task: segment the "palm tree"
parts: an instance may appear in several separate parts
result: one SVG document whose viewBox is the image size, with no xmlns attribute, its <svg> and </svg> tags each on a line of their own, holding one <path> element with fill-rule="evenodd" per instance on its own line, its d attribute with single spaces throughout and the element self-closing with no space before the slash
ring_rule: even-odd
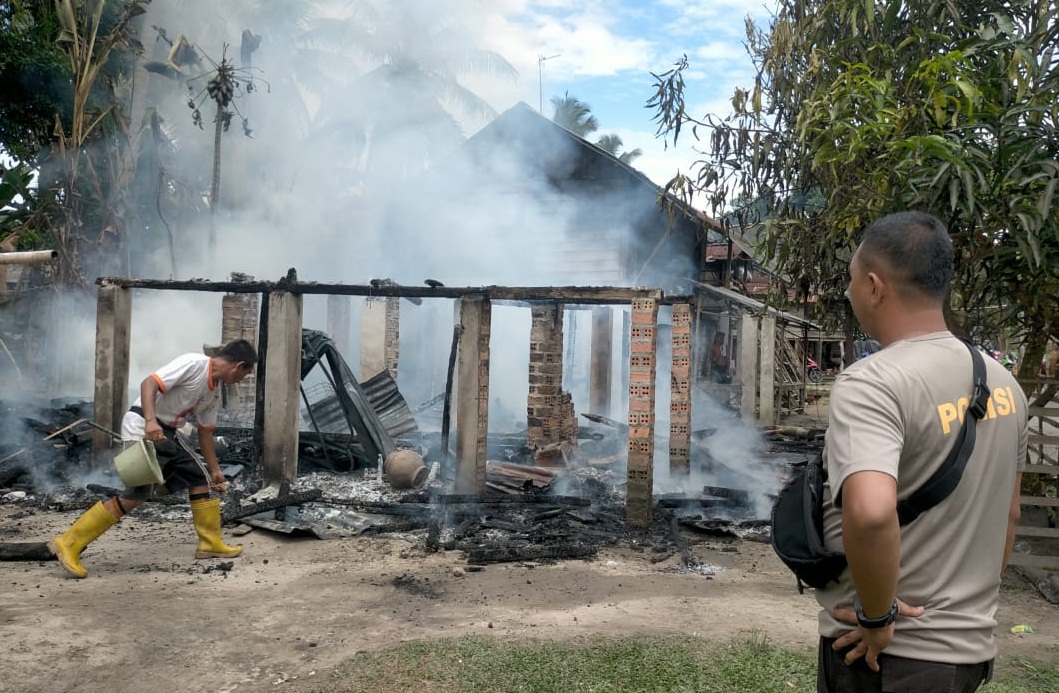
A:
<svg viewBox="0 0 1059 693">
<path fill-rule="evenodd" d="M 631 150 L 622 152 L 623 142 L 619 135 L 611 133 L 602 136 L 597 140 L 596 145 L 613 156 L 626 165 L 631 165 L 632 162 L 643 154 L 642 149 L 638 148 Z"/>
<path fill-rule="evenodd" d="M 552 97 L 551 102 L 554 108 L 552 120 L 569 131 L 581 137 L 585 138 L 598 129 L 598 121 L 591 113 L 590 106 L 565 92 L 562 97 Z M 601 136 L 596 142 L 597 146 L 627 165 L 643 154 L 642 150 L 638 148 L 627 152 L 622 152 L 623 141 L 619 135 L 611 133 Z"/>
<path fill-rule="evenodd" d="M 594 132 L 598 129 L 598 121 L 591 113 L 590 107 L 575 97 L 570 96 L 566 91 L 563 97 L 552 97 L 551 102 L 554 108 L 552 120 L 569 131 L 583 138 Z"/>
</svg>

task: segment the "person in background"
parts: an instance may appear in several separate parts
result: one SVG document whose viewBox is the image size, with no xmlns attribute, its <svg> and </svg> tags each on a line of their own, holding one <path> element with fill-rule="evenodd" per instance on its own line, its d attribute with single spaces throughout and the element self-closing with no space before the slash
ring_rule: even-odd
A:
<svg viewBox="0 0 1059 693">
<path fill-rule="evenodd" d="M 984 359 L 990 396 L 987 415 L 977 424 L 975 445 L 957 487 L 946 499 L 903 528 L 898 522 L 897 503 L 922 485 L 941 464 L 954 445 L 974 385 L 969 348 L 946 329 L 944 311 L 955 252 L 945 226 L 935 217 L 915 211 L 885 216 L 868 227 L 850 263 L 849 301 L 863 330 L 881 342 L 881 350 L 841 372 L 833 385 L 825 447 L 824 537 L 827 549 L 845 551 L 849 565 L 837 582 L 815 592 L 822 609 L 819 616 L 818 691 L 937 693 L 975 690 L 990 678 L 997 647 L 994 637 L 1001 576 L 1010 556 L 1020 511 L 1019 495 L 1027 448 L 1027 408 L 1024 394 L 1010 372 L 991 359 Z"/>
<path fill-rule="evenodd" d="M 123 418 L 121 436 L 126 445 L 145 438 L 154 445 L 163 476 L 161 489 L 151 485 L 134 488 L 91 507 L 62 534 L 48 542 L 49 549 L 68 573 L 78 578 L 87 577 L 87 570 L 80 561 L 80 555 L 87 546 L 153 494 L 166 495 L 187 489 L 195 529 L 199 538 L 195 558 L 228 558 L 240 555 L 243 547 L 226 545 L 221 538 L 220 500 L 210 496 L 210 488 L 223 488 L 225 480 L 216 455 L 213 434 L 221 401 L 221 384 L 236 384 L 252 372 L 257 359 L 256 351 L 248 341 L 239 339 L 220 347 L 207 347 L 204 354 L 188 353 L 178 357 L 144 379 L 140 385 L 140 396 Z M 205 465 L 187 444 L 178 437 L 177 429 L 186 423 L 193 423 L 197 429 L 199 445 Z"/>
<path fill-rule="evenodd" d="M 725 352 L 725 333 L 721 332 L 716 332 L 709 353 L 710 374 L 712 381 L 720 383 L 731 383 L 730 361 Z"/>
<path fill-rule="evenodd" d="M 1050 378 L 1059 378 L 1059 341 L 1051 341 L 1047 352 L 1043 360 L 1044 365 L 1043 372 L 1044 376 Z"/>
</svg>

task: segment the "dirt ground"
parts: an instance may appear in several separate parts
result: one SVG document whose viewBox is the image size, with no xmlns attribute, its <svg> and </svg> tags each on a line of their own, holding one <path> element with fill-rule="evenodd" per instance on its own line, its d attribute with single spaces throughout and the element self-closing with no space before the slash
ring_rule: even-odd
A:
<svg viewBox="0 0 1059 693">
<path fill-rule="evenodd" d="M 571 638 L 590 635 L 690 634 L 721 642 L 745 636 L 763 637 L 774 644 L 810 647 L 815 641 L 815 600 L 798 594 L 792 577 L 764 542 L 750 539 L 724 539 L 688 533 L 693 557 L 714 570 L 687 571 L 678 555 L 659 562 L 651 546 L 624 543 L 603 550 L 591 560 L 494 564 L 472 571 L 461 551 L 426 552 L 422 535 L 363 535 L 325 540 L 256 529 L 236 539 L 226 527 L 228 543 L 243 543 L 245 554 L 231 561 L 193 559 L 195 539 L 187 507 L 170 509 L 164 519 L 150 513 L 131 515 L 90 546 L 82 557 L 91 574 L 84 580 L 68 578 L 56 562 L 0 562 L 0 691 L 141 693 L 306 690 L 335 665 L 359 651 L 384 648 L 408 640 L 470 634 L 522 638 Z M 1059 664 L 1059 610 L 1013 574 L 1005 580 L 999 619 L 1000 665 L 1013 656 L 1026 656 Z M 22 502 L 0 502 L 0 542 L 42 542 L 69 526 L 79 511 L 55 512 Z M 820 425 L 827 411 L 813 405 L 797 425 Z M 1031 625 L 1033 634 L 1011 634 L 1017 624 Z"/>
<path fill-rule="evenodd" d="M 755 634 L 781 645 L 807 646 L 814 642 L 815 602 L 810 595 L 798 595 L 791 577 L 763 542 L 703 539 L 691 547 L 696 558 L 717 567 L 713 577 L 681 570 L 679 557 L 652 564 L 650 547 L 614 547 L 589 560 L 570 560 L 547 564 L 494 564 L 472 573 L 458 551 L 427 554 L 419 543 L 400 538 L 367 535 L 324 540 L 256 530 L 238 539 L 247 550 L 226 569 L 224 560 L 195 561 L 191 521 L 150 521 L 130 516 L 88 548 L 83 559 L 91 574 L 84 580 L 67 578 L 56 562 L 0 562 L 2 650 L 0 654 L 0 691 L 95 691 L 122 692 L 304 690 L 314 679 L 359 650 L 383 648 L 406 640 L 474 633 L 502 637 L 567 638 L 592 634 L 614 635 L 683 633 L 722 641 Z M 1023 655 L 1059 663 L 1059 610 L 1013 578 L 1003 591 L 998 633 L 1002 658 Z M 43 540 L 66 527 L 77 513 L 48 512 L 11 504 L 0 506 L 2 542 Z M 1033 635 L 1014 635 L 1009 630 L 1016 624 L 1031 625 Z"/>
</svg>

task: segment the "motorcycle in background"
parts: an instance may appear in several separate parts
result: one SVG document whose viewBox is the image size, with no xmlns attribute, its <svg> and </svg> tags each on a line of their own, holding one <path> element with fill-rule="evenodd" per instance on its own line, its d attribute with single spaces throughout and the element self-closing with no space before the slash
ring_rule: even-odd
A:
<svg viewBox="0 0 1059 693">
<path fill-rule="evenodd" d="M 819 383 L 822 381 L 823 375 L 822 371 L 818 364 L 812 357 L 807 355 L 806 358 L 806 376 L 809 381 L 813 383 Z"/>
</svg>

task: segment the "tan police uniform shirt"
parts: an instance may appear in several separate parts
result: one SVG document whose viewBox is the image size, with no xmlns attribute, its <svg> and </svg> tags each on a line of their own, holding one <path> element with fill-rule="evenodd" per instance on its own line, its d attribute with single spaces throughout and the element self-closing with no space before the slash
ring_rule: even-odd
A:
<svg viewBox="0 0 1059 693">
<path fill-rule="evenodd" d="M 991 395 L 986 417 L 976 424 L 976 444 L 960 482 L 953 494 L 901 530 L 901 560 L 897 596 L 908 604 L 925 606 L 926 613 L 919 618 L 899 617 L 893 642 L 884 652 L 896 656 L 956 664 L 972 664 L 993 659 L 997 650 L 993 637 L 1010 504 L 1017 472 L 1024 468 L 1027 442 L 1027 402 L 1013 375 L 993 359 L 983 355 Z M 849 367 L 839 375 L 832 390 L 824 459 L 828 474 L 824 508 L 825 544 L 832 550 L 842 550 L 841 511 L 831 500 L 852 473 L 869 470 L 885 473 L 897 479 L 899 500 L 909 497 L 939 467 L 953 447 L 972 393 L 972 360 L 967 346 L 946 331 L 897 342 Z M 851 604 L 854 590 L 848 567 L 839 583 L 815 592 L 822 607 L 818 625 L 822 636 L 835 637 L 852 629 L 829 614 L 836 605 Z"/>
</svg>

